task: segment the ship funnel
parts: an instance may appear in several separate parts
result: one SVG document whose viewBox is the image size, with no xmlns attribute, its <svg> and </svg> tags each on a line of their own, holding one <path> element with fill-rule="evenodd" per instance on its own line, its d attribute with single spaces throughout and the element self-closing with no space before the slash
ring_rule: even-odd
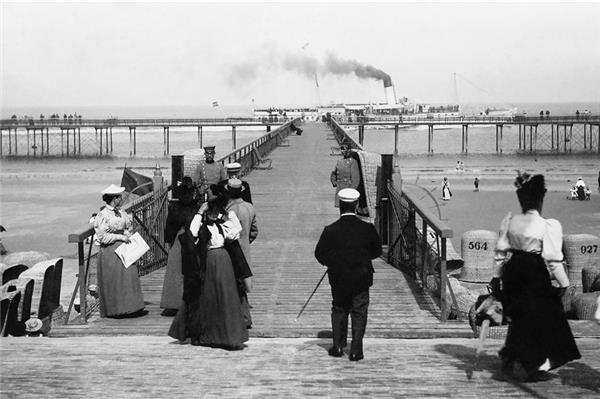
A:
<svg viewBox="0 0 600 399">
<path fill-rule="evenodd" d="M 384 89 L 387 103 L 390 104 L 396 104 L 397 102 L 396 96 L 395 89 L 392 82 L 390 76 L 389 78 L 389 74 L 383 81 Z"/>
</svg>

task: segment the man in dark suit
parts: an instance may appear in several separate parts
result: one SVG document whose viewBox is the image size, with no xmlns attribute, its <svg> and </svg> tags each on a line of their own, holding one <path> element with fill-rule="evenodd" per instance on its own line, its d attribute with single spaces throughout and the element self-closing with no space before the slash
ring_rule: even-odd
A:
<svg viewBox="0 0 600 399">
<path fill-rule="evenodd" d="M 339 190 L 338 195 L 341 215 L 338 220 L 324 229 L 315 250 L 315 258 L 323 265 L 327 266 L 332 295 L 332 315 L 333 345 L 329 350 L 329 355 L 340 358 L 343 354 L 343 349 L 347 344 L 348 314 L 352 316 L 352 340 L 349 358 L 353 362 L 363 359 L 363 348 L 362 341 L 366 328 L 369 299 L 369 288 L 372 284 L 374 271 L 371 260 L 378 257 L 382 252 L 380 239 L 373 225 L 359 219 L 356 215 L 356 210 L 360 194 L 357 190 L 350 188 Z"/>
</svg>

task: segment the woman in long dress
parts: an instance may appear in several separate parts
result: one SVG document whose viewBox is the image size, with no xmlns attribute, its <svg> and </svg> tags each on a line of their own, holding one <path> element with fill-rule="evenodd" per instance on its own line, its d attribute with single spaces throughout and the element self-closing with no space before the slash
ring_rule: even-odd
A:
<svg viewBox="0 0 600 399">
<path fill-rule="evenodd" d="M 445 200 L 450 200 L 452 194 L 450 190 L 448 181 L 446 177 L 443 178 L 442 195 L 442 199 Z"/>
<path fill-rule="evenodd" d="M 95 217 L 94 226 L 96 237 L 100 244 L 97 263 L 97 276 L 100 301 L 100 317 L 112 317 L 117 318 L 142 316 L 148 313 L 144 308 L 144 301 L 137 269 L 135 265 L 125 268 L 121 260 L 115 253 L 115 249 L 123 243 L 129 242 L 132 226 L 132 217 L 118 207 L 122 204 L 122 194 L 125 188 L 113 184 L 101 192 L 106 205 Z"/>
<path fill-rule="evenodd" d="M 569 285 L 569 280 L 563 268 L 562 239 L 562 226 L 556 219 L 544 219 L 540 215 L 546 190 L 543 175 L 531 176 L 519 173 L 515 183 L 522 213 L 513 216 L 509 214 L 502 222 L 495 254 L 495 258 L 501 274 L 502 292 L 500 296 L 505 314 L 510 321 L 505 345 L 500 352 L 503 364 L 503 372 L 513 375 L 515 364 L 519 363 L 526 373 L 525 380 L 533 381 L 540 378 L 547 371 L 558 367 L 572 360 L 580 358 L 580 354 L 576 345 L 561 303 L 561 296 Z M 554 287 L 551 283 L 551 278 L 555 279 L 559 288 Z"/>
<path fill-rule="evenodd" d="M 242 227 L 234 212 L 225 210 L 227 198 L 219 197 L 210 200 L 193 219 L 187 233 L 198 240 L 196 247 L 198 251 L 198 264 L 193 271 L 189 269 L 191 265 L 184 258 L 184 301 L 169 330 L 169 336 L 184 341 L 191 337 L 191 344 L 218 347 L 230 350 L 243 349 L 243 343 L 248 340 L 248 333 L 243 316 L 238 280 L 242 280 L 247 292 L 251 289 L 251 277 L 246 273 L 236 279 L 236 274 L 230 253 L 225 249 L 226 241 L 236 241 L 239 237 Z M 238 253 L 242 253 L 238 243 Z"/>
<path fill-rule="evenodd" d="M 184 184 L 178 186 L 173 189 L 174 195 L 177 199 L 171 203 L 169 207 L 165 229 L 165 243 L 169 245 L 169 251 L 162 292 L 160 306 L 163 309 L 162 316 L 174 316 L 181 305 L 183 290 L 182 257 L 182 250 L 179 238 L 183 233 L 199 209 L 194 197 L 194 189 L 192 185 L 186 185 L 184 177 Z"/>
</svg>

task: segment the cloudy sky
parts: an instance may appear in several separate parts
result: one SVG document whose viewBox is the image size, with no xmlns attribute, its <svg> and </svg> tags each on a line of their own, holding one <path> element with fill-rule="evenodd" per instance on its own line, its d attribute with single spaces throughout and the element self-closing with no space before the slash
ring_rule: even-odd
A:
<svg viewBox="0 0 600 399">
<path fill-rule="evenodd" d="M 370 72 L 382 72 L 392 77 L 397 95 L 432 102 L 457 101 L 453 73 L 457 72 L 457 90 L 459 101 L 531 102 L 542 101 L 600 101 L 600 3 L 440 3 L 281 3 L 111 3 L 11 3 L 1 2 L 1 65 L 0 86 L 2 107 L 65 105 L 95 106 L 208 105 L 216 99 L 223 104 L 246 105 L 255 100 L 256 105 L 312 105 L 316 103 L 384 101 L 383 81 L 368 77 Z M 361 79 L 355 71 L 368 71 Z"/>
</svg>

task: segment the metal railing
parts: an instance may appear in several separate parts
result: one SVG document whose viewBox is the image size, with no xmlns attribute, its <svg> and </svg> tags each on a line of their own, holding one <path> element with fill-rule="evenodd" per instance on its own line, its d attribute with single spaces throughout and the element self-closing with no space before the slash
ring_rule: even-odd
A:
<svg viewBox="0 0 600 399">
<path fill-rule="evenodd" d="M 440 318 L 442 322 L 447 321 L 451 309 L 447 301 L 446 288 L 448 288 L 454 309 L 458 309 L 455 297 L 448 279 L 447 268 L 447 240 L 453 236 L 453 230 L 435 214 L 426 208 L 425 204 L 418 198 L 405 191 L 399 192 L 389 180 L 387 186 L 387 199 L 388 253 L 388 263 L 398 268 L 419 282 L 425 291 L 431 293 L 440 308 Z"/>
<path fill-rule="evenodd" d="M 443 124 L 447 125 L 478 124 L 563 124 L 567 123 L 596 124 L 600 123 L 600 116 L 593 115 L 567 116 L 552 116 L 546 117 L 517 115 L 513 116 L 439 116 L 435 115 L 425 116 L 412 116 L 408 115 L 386 116 L 370 116 L 336 116 L 335 119 L 340 123 L 346 125 L 385 125 L 389 124 L 414 125 Z"/>
</svg>

